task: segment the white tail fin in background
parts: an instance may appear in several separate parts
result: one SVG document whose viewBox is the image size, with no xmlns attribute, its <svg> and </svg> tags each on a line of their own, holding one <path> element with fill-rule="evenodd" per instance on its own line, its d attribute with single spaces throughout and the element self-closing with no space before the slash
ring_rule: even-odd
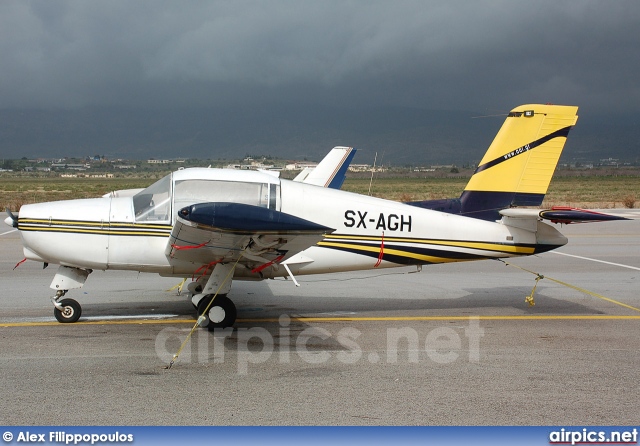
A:
<svg viewBox="0 0 640 446">
<path fill-rule="evenodd" d="M 316 167 L 311 169 L 309 168 L 304 169 L 294 180 L 298 182 L 336 189 L 340 189 L 345 179 L 347 170 L 357 150 L 350 147 L 334 147 Z"/>
</svg>

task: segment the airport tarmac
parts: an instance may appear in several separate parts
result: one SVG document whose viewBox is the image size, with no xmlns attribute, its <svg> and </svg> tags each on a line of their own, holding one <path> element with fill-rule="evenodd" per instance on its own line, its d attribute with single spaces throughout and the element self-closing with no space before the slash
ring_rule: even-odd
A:
<svg viewBox="0 0 640 446">
<path fill-rule="evenodd" d="M 507 261 L 546 277 L 537 284 L 534 307 L 524 303 L 536 282 L 534 274 L 494 261 L 425 266 L 419 274 L 414 267 L 297 278 L 302 285 L 297 289 L 291 281 L 234 282 L 231 297 L 239 308 L 237 330 L 213 334 L 198 328 L 171 370 L 164 369 L 195 322 L 191 301 L 168 290 L 180 280 L 130 272 L 94 271 L 83 288 L 67 294 L 81 303 L 84 312 L 79 324 L 60 324 L 54 321 L 49 285 L 57 267 L 27 262 L 11 270 L 23 257 L 18 233 L 0 227 L 0 330 L 1 388 L 0 420 L 7 425 L 448 425 L 525 425 L 640 424 L 638 373 L 640 364 L 640 220 L 566 226 L 560 230 L 569 237 L 569 244 L 555 252 Z M 588 291 L 578 291 L 550 279 L 554 279 Z M 640 211 L 619 211 L 640 218 Z"/>
</svg>

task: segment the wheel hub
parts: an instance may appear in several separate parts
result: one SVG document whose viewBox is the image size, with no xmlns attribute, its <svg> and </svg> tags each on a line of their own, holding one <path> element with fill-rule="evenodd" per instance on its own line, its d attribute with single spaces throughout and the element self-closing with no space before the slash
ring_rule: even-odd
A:
<svg viewBox="0 0 640 446">
<path fill-rule="evenodd" d="M 212 306 L 212 307 L 209 312 L 209 318 L 211 322 L 215 323 L 219 323 L 223 321 L 225 317 L 226 313 L 224 309 L 222 307 L 218 306 Z"/>
<path fill-rule="evenodd" d="M 69 318 L 73 316 L 74 312 L 73 308 L 69 306 L 65 306 L 67 307 L 63 307 L 62 315 L 67 318 Z"/>
</svg>

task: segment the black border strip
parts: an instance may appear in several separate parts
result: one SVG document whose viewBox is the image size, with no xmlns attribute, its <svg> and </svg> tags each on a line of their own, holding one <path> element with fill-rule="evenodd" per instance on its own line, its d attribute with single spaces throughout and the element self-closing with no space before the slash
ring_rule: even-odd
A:
<svg viewBox="0 0 640 446">
<path fill-rule="evenodd" d="M 557 137 L 567 137 L 572 126 L 568 126 L 558 130 L 526 145 L 513 150 L 497 158 L 482 165 L 478 166 L 474 174 L 481 172 L 522 154 L 534 149 L 539 146 Z"/>
</svg>

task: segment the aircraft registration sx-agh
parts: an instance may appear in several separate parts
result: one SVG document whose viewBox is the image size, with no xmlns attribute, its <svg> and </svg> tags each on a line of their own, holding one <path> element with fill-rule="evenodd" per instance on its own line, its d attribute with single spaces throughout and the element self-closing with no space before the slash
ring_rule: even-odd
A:
<svg viewBox="0 0 640 446">
<path fill-rule="evenodd" d="M 17 215 L 4 220 L 20 230 L 26 259 L 60 265 L 51 285 L 55 316 L 59 322 L 76 322 L 82 311 L 75 299 L 63 298 L 70 289 L 81 288 L 92 270 L 131 270 L 185 278 L 197 278 L 187 286 L 201 322 L 211 329 L 234 325 L 237 310 L 228 296 L 233 280 L 259 280 L 280 277 L 294 278 L 299 275 L 317 274 L 407 266 L 526 256 L 550 251 L 566 244 L 568 239 L 549 224 L 612 220 L 624 218 L 572 208 L 532 209 L 515 207 L 541 205 L 570 130 L 577 122 L 577 106 L 525 105 L 512 109 L 460 198 L 402 203 L 339 190 L 355 150 L 344 147 L 335 148 L 314 172 L 305 172 L 292 181 L 267 172 L 200 168 L 177 170 L 143 190 L 114 191 L 101 198 L 62 201 L 23 205 Z"/>
</svg>

